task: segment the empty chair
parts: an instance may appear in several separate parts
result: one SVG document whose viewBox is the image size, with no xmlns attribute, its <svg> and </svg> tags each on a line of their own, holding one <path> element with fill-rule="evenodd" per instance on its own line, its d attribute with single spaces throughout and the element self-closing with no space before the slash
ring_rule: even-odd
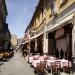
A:
<svg viewBox="0 0 75 75">
<path fill-rule="evenodd" d="M 70 61 L 68 61 L 67 65 L 63 67 L 63 71 L 67 73 L 71 73 L 72 71 L 72 65 Z"/>
<path fill-rule="evenodd" d="M 46 62 L 43 61 L 43 62 L 38 63 L 36 69 L 36 71 L 38 75 L 45 74 L 46 70 Z"/>
<path fill-rule="evenodd" d="M 60 73 L 61 65 L 60 61 L 57 61 L 51 64 L 52 75 L 53 74 L 59 74 Z"/>
</svg>

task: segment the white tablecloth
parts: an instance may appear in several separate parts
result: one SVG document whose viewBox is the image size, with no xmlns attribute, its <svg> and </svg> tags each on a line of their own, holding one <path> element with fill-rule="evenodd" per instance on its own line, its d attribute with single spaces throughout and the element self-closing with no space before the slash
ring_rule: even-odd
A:
<svg viewBox="0 0 75 75">
<path fill-rule="evenodd" d="M 33 66 L 36 67 L 37 65 L 37 63 L 39 63 L 43 61 L 44 61 L 44 57 L 42 56 L 41 56 L 36 60 L 32 59 L 34 60 L 31 61 Z"/>
<path fill-rule="evenodd" d="M 32 64 L 34 68 L 37 67 L 37 63 L 40 63 L 40 60 L 34 60 L 33 59 Z"/>
<path fill-rule="evenodd" d="M 69 67 L 67 66 L 71 67 L 72 66 L 71 61 L 66 60 L 62 59 L 61 62 L 61 68 L 65 66 L 66 66 Z"/>
<path fill-rule="evenodd" d="M 69 67 L 67 66 L 72 67 L 72 65 L 70 61 L 63 59 L 60 60 L 47 60 L 47 66 L 51 66 L 51 63 L 53 63 L 57 61 L 60 61 L 61 68 L 63 68 L 65 66 Z"/>
<path fill-rule="evenodd" d="M 30 56 L 28 60 L 29 60 L 29 63 L 32 63 L 33 59 L 33 56 Z"/>
<path fill-rule="evenodd" d="M 52 59 L 53 60 L 47 60 L 47 61 L 46 65 L 48 66 L 52 66 L 50 65 L 56 61 Z"/>
</svg>

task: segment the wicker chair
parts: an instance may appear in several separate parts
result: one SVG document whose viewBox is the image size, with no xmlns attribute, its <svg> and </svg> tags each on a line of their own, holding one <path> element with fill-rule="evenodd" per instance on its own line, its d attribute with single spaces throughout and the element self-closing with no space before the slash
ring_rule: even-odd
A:
<svg viewBox="0 0 75 75">
<path fill-rule="evenodd" d="M 68 62 L 68 66 L 64 66 L 63 69 L 64 72 L 68 73 L 72 73 L 72 69 L 71 62 Z"/>
<path fill-rule="evenodd" d="M 46 73 L 46 62 L 41 62 L 37 65 L 36 70 L 38 75 L 41 75 Z"/>
<path fill-rule="evenodd" d="M 59 74 L 60 74 L 61 65 L 60 61 L 55 61 L 57 62 L 52 63 L 51 67 L 52 71 L 52 74 L 56 74 L 54 75 Z"/>
</svg>

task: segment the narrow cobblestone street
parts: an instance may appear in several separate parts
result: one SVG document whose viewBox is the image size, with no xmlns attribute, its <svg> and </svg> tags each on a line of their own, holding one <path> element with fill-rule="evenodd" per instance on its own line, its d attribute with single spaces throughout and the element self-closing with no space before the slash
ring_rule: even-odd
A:
<svg viewBox="0 0 75 75">
<path fill-rule="evenodd" d="M 18 53 L 15 53 L 14 57 L 7 62 L 3 62 L 3 65 L 0 66 L 0 72 L 1 70 L 0 75 L 34 75 L 34 73 L 32 72 L 34 72 L 32 68 L 31 69 L 29 64 L 27 64 L 27 61 L 25 61 L 20 52 L 16 52 Z"/>
</svg>

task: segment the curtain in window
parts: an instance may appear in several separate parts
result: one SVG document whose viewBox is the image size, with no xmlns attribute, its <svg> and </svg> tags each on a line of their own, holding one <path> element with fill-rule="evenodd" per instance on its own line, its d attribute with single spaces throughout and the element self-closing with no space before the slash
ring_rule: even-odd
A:
<svg viewBox="0 0 75 75">
<path fill-rule="evenodd" d="M 65 53 L 67 47 L 67 43 L 66 38 L 62 38 L 61 41 L 61 46 L 64 53 Z"/>
<path fill-rule="evenodd" d="M 69 34 L 66 34 L 66 35 L 67 47 L 68 48 L 70 42 L 70 38 Z"/>
<path fill-rule="evenodd" d="M 56 43 L 56 47 L 58 50 L 60 52 L 62 48 L 61 43 L 61 39 L 57 39 Z"/>
</svg>

